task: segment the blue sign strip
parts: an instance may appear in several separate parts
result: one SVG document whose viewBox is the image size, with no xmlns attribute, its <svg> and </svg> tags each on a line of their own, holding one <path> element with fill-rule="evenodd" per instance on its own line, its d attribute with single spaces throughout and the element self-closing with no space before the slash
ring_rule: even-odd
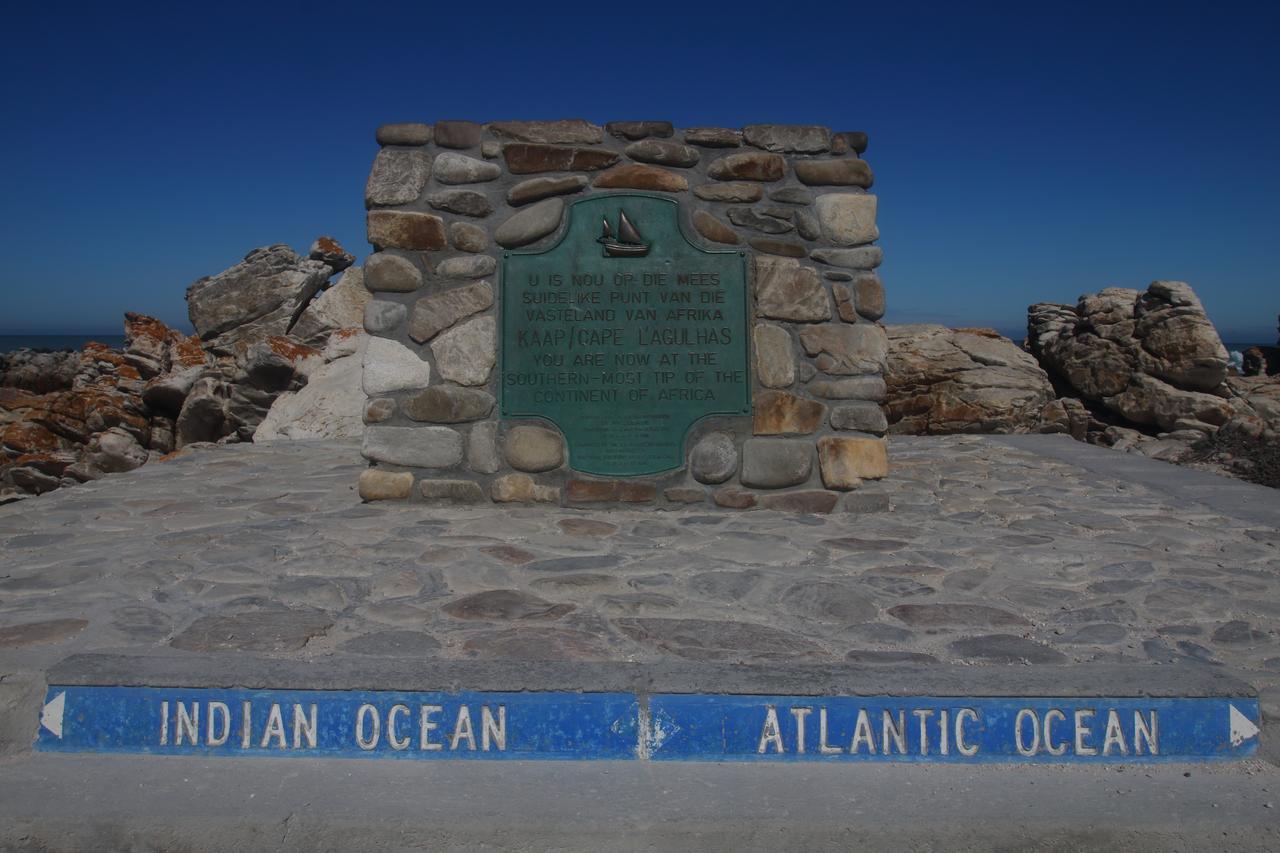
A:
<svg viewBox="0 0 1280 853">
<path fill-rule="evenodd" d="M 383 758 L 441 760 L 596 760 L 989 762 L 1024 763 L 1201 761 L 1246 758 L 1257 753 L 1260 714 L 1257 699 L 1008 698 L 832 697 L 541 692 L 427 692 L 265 690 L 53 686 L 41 711 L 36 748 L 45 751 L 230 756 Z"/>
</svg>

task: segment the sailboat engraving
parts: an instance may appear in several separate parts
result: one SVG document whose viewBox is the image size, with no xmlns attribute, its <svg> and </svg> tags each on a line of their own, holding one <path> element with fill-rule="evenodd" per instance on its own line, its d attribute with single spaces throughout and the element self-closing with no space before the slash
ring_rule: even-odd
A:
<svg viewBox="0 0 1280 853">
<path fill-rule="evenodd" d="M 616 238 L 608 219 L 602 218 L 602 235 L 596 240 L 603 245 L 606 256 L 615 257 L 641 257 L 647 255 L 651 247 L 627 217 L 624 211 L 619 209 L 618 232 Z"/>
</svg>

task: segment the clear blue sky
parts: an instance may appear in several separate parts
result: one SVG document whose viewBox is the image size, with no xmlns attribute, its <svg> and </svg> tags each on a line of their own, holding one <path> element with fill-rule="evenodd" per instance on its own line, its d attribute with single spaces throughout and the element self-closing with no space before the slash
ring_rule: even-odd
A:
<svg viewBox="0 0 1280 853">
<path fill-rule="evenodd" d="M 1185 279 L 1198 290 L 1225 338 L 1271 339 L 1280 302 L 1280 5 L 1276 3 L 741 4 L 547 3 L 399 3 L 387 1 L 323 9 L 321 4 L 168 3 L 148 9 L 127 4 L 14 4 L 5 15 L 0 136 L 0 210 L 6 243 L 0 333 L 116 330 L 123 310 L 139 310 L 185 326 L 184 289 L 192 280 L 228 267 L 255 246 L 285 241 L 303 252 L 317 234 L 329 233 L 364 255 L 362 190 L 380 122 L 582 116 L 593 120 L 659 118 L 683 125 L 795 121 L 868 132 L 879 194 L 890 321 L 1021 327 L 1032 301 L 1067 301 L 1107 285 L 1140 287 L 1157 278 Z"/>
</svg>

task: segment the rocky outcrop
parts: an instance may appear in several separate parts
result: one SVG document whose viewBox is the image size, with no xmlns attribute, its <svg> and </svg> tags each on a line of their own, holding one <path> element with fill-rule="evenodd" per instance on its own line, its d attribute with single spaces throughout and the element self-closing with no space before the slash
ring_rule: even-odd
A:
<svg viewBox="0 0 1280 853">
<path fill-rule="evenodd" d="M 188 307 L 197 335 L 187 336 L 146 315 L 126 313 L 122 351 L 91 343 L 78 352 L 40 353 L 21 351 L 0 357 L 0 497 L 42 492 L 138 467 L 150 459 L 197 442 L 251 441 L 279 398 L 289 398 L 270 421 L 271 437 L 313 437 L 317 434 L 356 435 L 361 406 L 349 398 L 358 394 L 363 312 L 371 296 L 352 257 L 330 238 L 319 238 L 306 260 L 281 245 L 251 251 L 243 262 L 218 275 L 202 279 L 188 289 Z M 309 395 L 301 396 L 313 374 L 322 381 Z M 336 284 L 326 288 L 332 274 L 346 270 Z M 334 388 L 345 380 L 353 391 Z"/>
<path fill-rule="evenodd" d="M 1056 396 L 1045 372 L 1031 355 L 990 329 L 950 329 L 936 325 L 886 326 L 889 344 L 886 400 L 884 404 L 891 434 L 1007 433 L 1041 432 L 1043 409 Z"/>
<path fill-rule="evenodd" d="M 1046 303 L 1030 306 L 1028 323 L 1030 348 L 1047 370 L 1069 388 L 1072 394 L 1099 405 L 1133 423 L 1165 431 L 1192 430 L 1211 434 L 1234 414 L 1226 400 L 1227 352 L 1194 291 L 1184 282 L 1156 281 L 1145 292 L 1113 287 L 1082 297 L 1074 307 Z"/>
</svg>

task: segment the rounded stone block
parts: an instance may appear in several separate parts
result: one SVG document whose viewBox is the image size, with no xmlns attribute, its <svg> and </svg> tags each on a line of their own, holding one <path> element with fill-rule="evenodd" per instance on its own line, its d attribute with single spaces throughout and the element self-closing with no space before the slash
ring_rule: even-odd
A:
<svg viewBox="0 0 1280 853">
<path fill-rule="evenodd" d="M 453 152 L 445 152 L 436 156 L 433 167 L 433 173 L 437 181 L 444 184 L 455 185 L 487 182 L 497 179 L 501 174 L 501 168 L 496 164 Z"/>
<path fill-rule="evenodd" d="M 625 148 L 625 154 L 632 159 L 645 163 L 682 168 L 688 168 L 697 164 L 700 155 L 697 149 L 690 146 L 657 139 L 646 139 L 641 141 L 634 142 Z"/>
<path fill-rule="evenodd" d="M 767 388 L 784 388 L 794 384 L 796 377 L 795 363 L 797 358 L 793 350 L 790 333 L 782 327 L 766 323 L 757 323 L 754 328 L 756 377 L 761 384 Z"/>
<path fill-rule="evenodd" d="M 487 417 L 494 407 L 495 398 L 484 390 L 454 386 L 434 386 L 414 396 L 404 404 L 404 411 L 410 419 L 421 422 L 452 424 L 480 420 Z"/>
<path fill-rule="evenodd" d="M 576 193 L 586 188 L 590 181 L 586 176 L 575 175 L 555 178 L 533 178 L 516 184 L 507 192 L 507 201 L 512 207 L 520 206 L 551 197 Z"/>
<path fill-rule="evenodd" d="M 825 421 L 827 406 L 817 401 L 803 398 L 785 391 L 767 390 L 755 394 L 753 410 L 753 432 L 757 435 L 801 435 L 815 433 Z"/>
<path fill-rule="evenodd" d="M 419 358 L 415 353 L 399 342 L 384 338 L 372 337 L 368 342 L 363 361 L 362 386 L 366 395 L 372 397 L 394 392 L 424 388 L 430 383 L 431 365 Z"/>
<path fill-rule="evenodd" d="M 367 214 L 367 240 L 377 248 L 397 248 L 406 250 L 431 251 L 447 248 L 447 240 L 443 222 L 438 216 L 424 213 L 400 211 L 374 210 Z"/>
<path fill-rule="evenodd" d="M 846 436 L 826 436 L 818 440 L 818 451 L 821 476 L 824 484 L 830 489 L 849 490 L 857 487 L 863 479 L 883 479 L 888 473 L 887 445 L 883 439 Z"/>
<path fill-rule="evenodd" d="M 831 131 L 824 126 L 799 125 L 757 124 L 745 126 L 742 132 L 744 141 L 749 145 L 773 152 L 820 153 L 828 151 L 831 146 Z"/>
<path fill-rule="evenodd" d="M 407 499 L 412 491 L 414 478 L 411 472 L 392 472 L 374 468 L 370 468 L 361 472 L 358 485 L 359 495 L 362 501 L 399 500 Z"/>
<path fill-rule="evenodd" d="M 706 484 L 720 484 L 731 478 L 738 468 L 738 452 L 732 437 L 722 433 L 714 433 L 703 438 L 694 446 L 689 456 L 689 470 L 696 481 Z"/>
<path fill-rule="evenodd" d="M 683 136 L 685 142 L 692 145 L 715 148 L 736 148 L 742 145 L 742 132 L 733 129 L 717 127 L 693 127 L 685 130 Z"/>
<path fill-rule="evenodd" d="M 827 399 L 881 401 L 885 399 L 887 391 L 885 380 L 879 376 L 858 376 L 836 380 L 819 380 L 811 382 L 807 387 L 812 395 Z"/>
<path fill-rule="evenodd" d="M 853 283 L 855 309 L 860 316 L 872 321 L 876 321 L 882 318 L 886 309 L 884 287 L 879 277 L 873 274 L 867 274 L 858 277 Z"/>
<path fill-rule="evenodd" d="M 785 173 L 786 164 L 784 158 L 777 154 L 761 152 L 743 152 L 725 156 L 712 162 L 708 168 L 708 174 L 712 179 L 728 181 L 749 181 L 768 182 L 781 180 Z"/>
<path fill-rule="evenodd" d="M 364 329 L 371 334 L 386 332 L 397 328 L 407 315 L 407 308 L 399 303 L 375 299 L 366 303 L 363 318 Z"/>
<path fill-rule="evenodd" d="M 636 189 L 676 193 L 688 190 L 688 181 L 684 176 L 659 167 L 641 164 L 623 164 L 600 173 L 593 181 L 593 186 L 597 188 L 626 189 Z"/>
<path fill-rule="evenodd" d="M 850 159 L 796 161 L 794 167 L 797 178 L 803 183 L 810 186 L 854 186 L 868 189 L 874 183 L 874 176 L 868 164 L 864 160 L 849 158 Z"/>
<path fill-rule="evenodd" d="M 433 294 L 418 300 L 414 305 L 409 321 L 408 334 L 415 342 L 424 343 L 464 319 L 487 309 L 493 305 L 494 295 L 490 285 L 484 281 Z"/>
<path fill-rule="evenodd" d="M 503 443 L 504 455 L 508 463 L 517 470 L 534 473 L 546 471 L 560 467 L 564 460 L 564 450 L 563 441 L 559 433 L 543 427 L 530 425 L 515 426 L 507 432 Z"/>
<path fill-rule="evenodd" d="M 460 385 L 473 386 L 485 384 L 496 361 L 496 322 L 492 316 L 483 316 L 468 321 L 438 335 L 430 344 L 431 350 L 441 377 Z"/>
<path fill-rule="evenodd" d="M 482 278 L 492 274 L 496 271 L 497 265 L 496 259 L 488 255 L 478 255 L 449 258 L 440 262 L 436 268 L 436 277 L 444 279 L 469 279 Z"/>
<path fill-rule="evenodd" d="M 454 248 L 458 250 L 473 253 L 485 252 L 489 245 L 489 239 L 484 229 L 470 223 L 458 221 L 451 224 L 449 231 L 450 240 Z"/>
<path fill-rule="evenodd" d="M 801 265 L 794 259 L 756 256 L 754 265 L 756 308 L 758 316 L 787 321 L 807 323 L 829 321 L 832 316 L 831 300 L 816 270 Z"/>
<path fill-rule="evenodd" d="M 828 241 L 839 246 L 856 246 L 874 242 L 879 236 L 876 220 L 877 197 L 870 194 L 833 193 L 820 196 L 814 205 L 822 231 Z"/>
<path fill-rule="evenodd" d="M 540 502 L 559 503 L 560 493 L 558 488 L 538 484 L 525 473 L 513 473 L 495 479 L 491 487 L 491 497 L 496 502 Z"/>
<path fill-rule="evenodd" d="M 811 440 L 754 438 L 744 442 L 740 481 L 744 486 L 771 489 L 799 485 L 807 481 L 812 472 L 814 446 Z"/>
<path fill-rule="evenodd" d="M 729 182 L 721 184 L 708 184 L 695 188 L 694 194 L 699 198 L 707 201 L 733 203 L 751 203 L 763 199 L 763 189 L 759 184 L 744 182 Z"/>
<path fill-rule="evenodd" d="M 701 236 L 712 242 L 729 245 L 736 245 L 740 243 L 740 238 L 733 229 L 706 211 L 698 210 L 692 215 L 692 222 L 695 229 Z"/>
<path fill-rule="evenodd" d="M 366 184 L 365 201 L 367 207 L 401 205 L 416 201 L 431 174 L 431 159 L 425 150 L 414 148 L 383 148 L 377 154 Z"/>
<path fill-rule="evenodd" d="M 367 289 L 373 292 L 413 292 L 422 285 L 422 274 L 414 263 L 404 257 L 378 252 L 367 258 L 364 267 L 364 280 Z"/>
<path fill-rule="evenodd" d="M 495 233 L 494 238 L 499 245 L 508 248 L 519 247 L 533 242 L 554 232 L 559 226 L 563 215 L 565 204 L 562 198 L 548 198 L 516 213 L 500 226 Z"/>
<path fill-rule="evenodd" d="M 498 425 L 496 421 L 484 421 L 473 426 L 468 436 L 466 455 L 467 467 L 478 473 L 489 474 L 495 473 L 502 467 L 497 448 L 497 433 Z"/>
<path fill-rule="evenodd" d="M 755 506 L 757 502 L 756 495 L 746 490 L 732 487 L 725 487 L 712 492 L 712 500 L 718 506 L 731 509 L 749 509 Z"/>
<path fill-rule="evenodd" d="M 800 330 L 800 342 L 806 353 L 814 358 L 818 370 L 833 375 L 850 375 L 883 373 L 888 358 L 888 338 L 883 328 L 875 324 L 865 323 L 853 325 L 842 323 L 829 323 L 805 327 Z"/>
<path fill-rule="evenodd" d="M 367 459 L 388 464 L 419 468 L 446 468 L 454 466 L 461 462 L 463 457 L 463 443 L 461 435 L 453 429 L 443 426 L 369 426 L 364 430 L 362 452 Z"/>
<path fill-rule="evenodd" d="M 873 270 L 883 262 L 883 252 L 881 248 L 876 246 L 862 246 L 857 248 L 837 249 L 817 249 L 812 254 L 813 259 L 828 265 L 857 270 Z"/>
<path fill-rule="evenodd" d="M 421 123 L 393 123 L 383 125 L 377 128 L 375 135 L 376 141 L 381 145 L 421 146 L 432 142 L 432 126 Z"/>
<path fill-rule="evenodd" d="M 493 212 L 493 206 L 486 196 L 474 190 L 454 189 L 431 193 L 427 198 L 427 202 L 432 208 L 443 211 L 478 218 L 483 218 Z"/>
<path fill-rule="evenodd" d="M 830 415 L 830 425 L 835 430 L 864 432 L 882 436 L 887 430 L 887 419 L 881 407 L 876 403 L 868 401 L 856 401 L 834 407 Z"/>
<path fill-rule="evenodd" d="M 396 401 L 389 397 L 380 397 L 368 400 L 365 406 L 363 414 L 363 423 L 368 424 L 382 423 L 390 419 L 395 413 L 397 409 Z"/>
</svg>

